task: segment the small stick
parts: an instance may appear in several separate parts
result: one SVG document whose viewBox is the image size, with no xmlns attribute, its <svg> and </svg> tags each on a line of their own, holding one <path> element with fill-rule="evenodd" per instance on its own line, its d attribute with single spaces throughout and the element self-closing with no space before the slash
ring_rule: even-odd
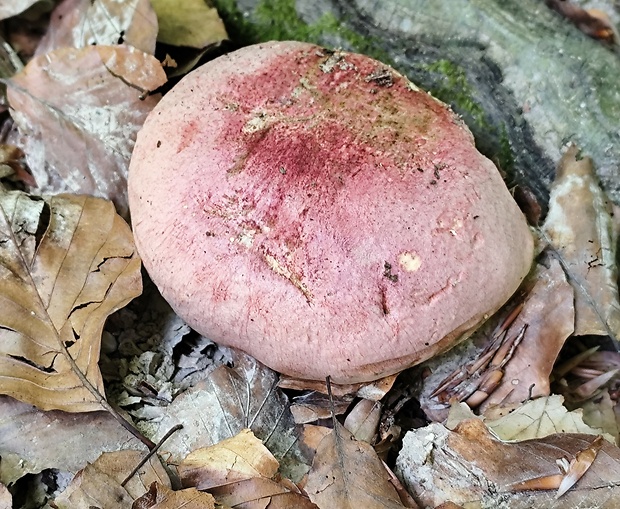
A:
<svg viewBox="0 0 620 509">
<path fill-rule="evenodd" d="M 177 424 L 167 432 L 164 436 L 145 456 L 126 478 L 125 478 L 121 484 L 123 488 L 129 481 L 137 472 L 158 450 L 169 437 L 175 432 L 183 428 L 183 425 Z"/>
</svg>

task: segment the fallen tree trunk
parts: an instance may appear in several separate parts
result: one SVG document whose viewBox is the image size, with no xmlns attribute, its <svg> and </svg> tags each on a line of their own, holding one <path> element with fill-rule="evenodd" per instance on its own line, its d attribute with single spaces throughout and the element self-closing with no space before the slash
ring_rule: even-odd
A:
<svg viewBox="0 0 620 509">
<path fill-rule="evenodd" d="M 620 59 L 617 51 L 589 38 L 539 0 L 527 0 L 506 3 L 499 0 L 454 0 L 450 2 L 430 2 L 421 0 L 227 0 L 217 0 L 216 4 L 236 44 L 246 44 L 274 39 L 297 39 L 365 53 L 392 65 L 420 86 L 451 105 L 465 120 L 475 135 L 479 149 L 498 164 L 508 175 L 508 183 L 529 186 L 541 201 L 546 202 L 549 186 L 563 147 L 572 141 L 595 160 L 599 177 L 614 201 L 620 204 L 620 89 L 617 81 L 620 74 Z"/>
</svg>

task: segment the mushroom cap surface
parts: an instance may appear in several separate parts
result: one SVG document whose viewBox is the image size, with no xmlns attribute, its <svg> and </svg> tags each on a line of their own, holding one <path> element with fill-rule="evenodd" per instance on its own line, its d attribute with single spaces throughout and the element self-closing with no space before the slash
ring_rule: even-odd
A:
<svg viewBox="0 0 620 509">
<path fill-rule="evenodd" d="M 392 69 L 368 57 L 297 42 L 273 42 L 244 48 L 213 60 L 187 75 L 158 103 L 139 134 L 129 169 L 129 201 L 137 247 L 148 273 L 172 307 L 195 330 L 217 342 L 242 349 L 275 370 L 299 378 L 322 380 L 329 374 L 336 383 L 371 381 L 405 369 L 453 346 L 463 334 L 494 312 L 513 294 L 531 266 L 533 239 L 524 219 L 493 163 L 476 151 L 471 133 L 451 110 Z"/>
</svg>

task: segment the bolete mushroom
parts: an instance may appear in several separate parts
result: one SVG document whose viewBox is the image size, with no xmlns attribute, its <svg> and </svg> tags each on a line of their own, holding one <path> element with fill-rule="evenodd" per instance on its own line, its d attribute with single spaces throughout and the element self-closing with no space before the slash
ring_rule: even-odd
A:
<svg viewBox="0 0 620 509">
<path fill-rule="evenodd" d="M 176 312 L 199 332 L 220 343 L 242 349 L 279 372 L 305 379 L 324 379 L 328 374 L 338 383 L 368 381 L 392 374 L 450 348 L 468 331 L 501 306 L 513 294 L 531 266 L 533 242 L 525 221 L 494 165 L 476 150 L 471 133 L 451 110 L 392 69 L 368 57 L 297 42 L 274 42 L 247 47 L 216 59 L 190 73 L 165 96 L 149 116 L 137 139 L 129 171 L 129 200 L 137 246 L 149 275 Z"/>
</svg>

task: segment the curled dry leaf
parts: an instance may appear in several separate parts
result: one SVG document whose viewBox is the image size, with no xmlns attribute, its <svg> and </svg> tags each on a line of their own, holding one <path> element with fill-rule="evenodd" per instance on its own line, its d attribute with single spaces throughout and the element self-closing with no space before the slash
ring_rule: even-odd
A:
<svg viewBox="0 0 620 509">
<path fill-rule="evenodd" d="M 24 193 L 0 191 L 0 392 L 47 410 L 55 409 L 73 412 L 102 410 L 99 400 L 87 387 L 88 383 L 103 395 L 103 386 L 98 364 L 102 328 L 107 317 L 141 293 L 140 263 L 129 227 L 115 212 L 111 202 L 87 196 L 61 195 L 45 199 L 32 197 Z"/>
<path fill-rule="evenodd" d="M 149 54 L 154 54 L 158 28 L 157 17 L 148 0 L 125 0 L 121 2 L 113 0 L 63 0 L 52 13 L 48 30 L 38 46 L 36 54 L 41 55 L 61 47 L 81 48 L 93 45 L 103 46 L 107 45 L 126 44 Z"/>
<path fill-rule="evenodd" d="M 154 440 L 158 440 L 170 429 L 177 424 L 183 424 L 183 429 L 176 433 L 162 447 L 170 453 L 171 462 L 178 463 L 193 450 L 212 445 L 237 434 L 246 428 L 251 429 L 258 438 L 264 440 L 265 445 L 279 461 L 283 475 L 297 481 L 307 472 L 309 460 L 300 448 L 299 434 L 290 412 L 288 399 L 277 387 L 278 377 L 276 373 L 239 351 L 235 351 L 233 369 L 222 365 L 212 372 L 206 379 L 177 397 L 166 409 L 158 425 Z"/>
<path fill-rule="evenodd" d="M 218 14 L 217 10 L 204 0 L 151 0 L 159 21 L 159 28 L 158 41 L 175 46 L 184 46 L 193 48 L 202 49 L 212 44 L 228 39 L 227 33 L 223 23 Z"/>
<path fill-rule="evenodd" d="M 403 506 L 396 490 L 390 482 L 390 477 L 383 464 L 372 447 L 365 442 L 357 441 L 348 430 L 334 420 L 334 429 L 319 444 L 305 488 L 311 500 L 320 508 L 373 509 L 402 509 Z"/>
<path fill-rule="evenodd" d="M 75 473 L 88 463 L 95 461 L 101 453 L 129 449 L 145 450 L 144 446 L 126 430 L 108 412 L 94 412 L 79 415 L 58 411 L 43 412 L 30 405 L 6 396 L 0 396 L 0 482 L 10 484 L 26 474 L 40 472 L 46 469 L 53 468 L 66 472 Z"/>
<path fill-rule="evenodd" d="M 94 463 L 87 466 L 77 474 L 66 489 L 55 500 L 56 506 L 60 509 L 90 509 L 94 507 L 101 509 L 110 509 L 129 508 L 136 499 L 142 496 L 153 482 L 157 482 L 169 488 L 170 482 L 168 475 L 156 456 L 150 458 L 126 484 L 121 485 L 143 458 L 143 453 L 136 451 L 120 451 L 102 454 Z"/>
<path fill-rule="evenodd" d="M 163 485 L 157 482 L 153 482 L 149 488 L 147 493 L 133 502 L 132 509 L 215 509 L 215 500 L 212 495 L 198 491 L 194 488 L 190 488 L 178 491 L 174 491 Z"/>
<path fill-rule="evenodd" d="M 616 339 L 620 337 L 620 303 L 618 299 L 618 274 L 616 260 L 616 236 L 611 217 L 611 204 L 595 177 L 591 159 L 585 157 L 579 159 L 577 147 L 571 145 L 560 161 L 550 195 L 549 211 L 542 230 L 557 253 L 570 282 L 575 287 L 575 335 L 608 335 Z"/>
<path fill-rule="evenodd" d="M 0 2 L 0 20 L 3 20 L 21 13 L 39 1 L 40 0 L 12 0 Z"/>
<path fill-rule="evenodd" d="M 22 71 L 7 81 L 8 95 L 12 115 L 24 137 L 23 148 L 40 192 L 60 192 L 67 191 L 97 195 L 112 199 L 122 215 L 127 215 L 126 181 L 128 164 L 137 133 L 146 116 L 158 101 L 158 97 L 145 95 L 165 83 L 166 78 L 160 64 L 154 57 L 128 46 L 90 46 L 82 49 L 64 48 L 33 58 Z"/>
<path fill-rule="evenodd" d="M 571 462 L 581 452 L 589 449 L 594 438 L 590 435 L 565 433 L 551 435 L 544 438 L 507 444 L 497 439 L 480 420 L 472 419 L 461 423 L 454 431 L 449 431 L 438 423 L 406 433 L 396 465 L 396 472 L 414 497 L 425 505 L 433 507 L 448 501 L 468 507 L 508 507 L 512 509 L 572 507 L 613 508 L 620 504 L 620 449 L 604 440 L 595 460 L 576 485 L 563 496 L 561 506 L 555 499 L 556 491 L 537 491 L 516 489 L 521 483 L 535 479 L 545 479 L 547 483 L 532 489 L 556 490 L 566 474 L 557 465 L 558 460 Z"/>
</svg>

